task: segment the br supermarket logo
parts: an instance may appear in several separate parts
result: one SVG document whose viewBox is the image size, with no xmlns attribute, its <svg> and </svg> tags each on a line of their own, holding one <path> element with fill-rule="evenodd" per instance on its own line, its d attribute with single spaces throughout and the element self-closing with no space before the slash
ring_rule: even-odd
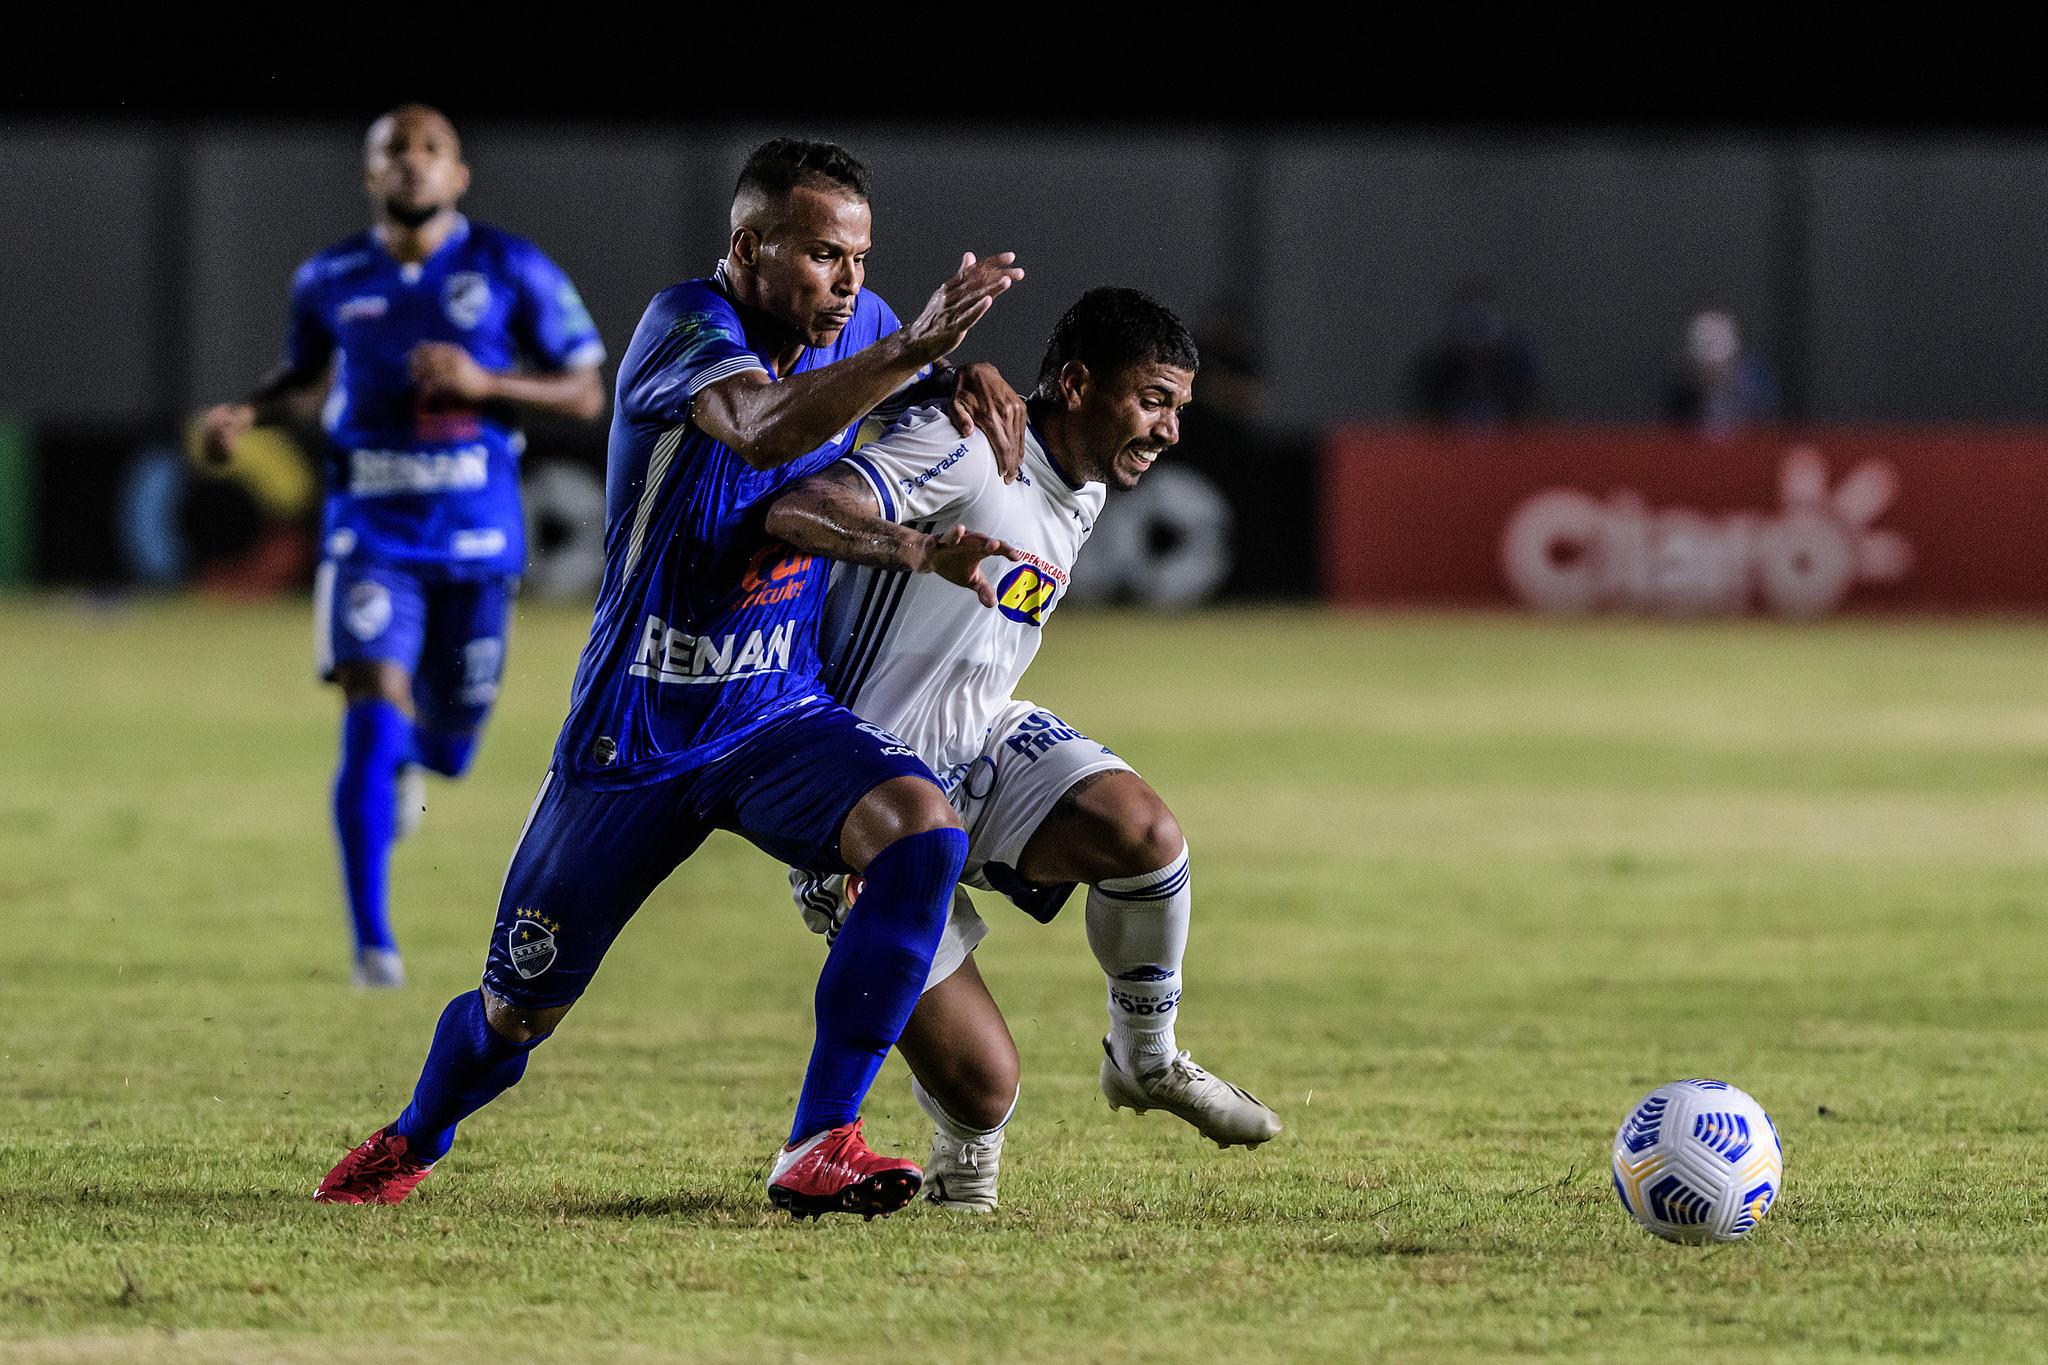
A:
<svg viewBox="0 0 2048 1365">
<path fill-rule="evenodd" d="M 1060 586 L 1051 576 L 1033 564 L 1018 564 L 1002 579 L 997 588 L 998 608 L 1009 620 L 1040 627 L 1052 608 Z"/>
<path fill-rule="evenodd" d="M 1828 468 L 1816 447 L 1796 446 L 1787 453 L 1779 472 L 1779 509 L 1708 513 L 1690 508 L 1651 509 L 1637 491 L 1620 489 L 1603 500 L 1583 490 L 1553 487 L 1530 496 L 1508 519 L 1499 549 L 1505 579 L 1524 602 L 1541 610 L 1564 613 L 1615 610 L 1677 615 L 1744 612 L 1758 607 L 1782 618 L 1809 619 L 1833 614 L 1856 585 L 1898 582 L 1913 563 L 1912 547 L 1900 534 L 1874 525 L 1897 497 L 1898 477 L 1890 463 L 1866 460 L 1830 489 Z"/>
</svg>

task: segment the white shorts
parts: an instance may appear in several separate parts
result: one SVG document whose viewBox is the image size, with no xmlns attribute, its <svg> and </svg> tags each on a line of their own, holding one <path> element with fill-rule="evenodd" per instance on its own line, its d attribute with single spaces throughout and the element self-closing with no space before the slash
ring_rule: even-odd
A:
<svg viewBox="0 0 2048 1365">
<path fill-rule="evenodd" d="M 1012 701 L 998 713 L 976 757 L 938 775 L 969 836 L 970 844 L 961 885 L 992 891 L 991 869 L 999 882 L 1013 885 L 1015 867 L 1030 839 L 1061 797 L 1082 779 L 1102 771 L 1130 770 L 1129 765 L 1107 748 L 1069 726 L 1055 714 L 1026 701 Z M 988 931 L 965 889 L 956 889 L 952 909 L 926 984 L 927 991 L 957 970 Z M 843 877 L 819 878 L 793 869 L 789 881 L 808 928 L 831 937 L 843 921 L 847 906 Z"/>
</svg>

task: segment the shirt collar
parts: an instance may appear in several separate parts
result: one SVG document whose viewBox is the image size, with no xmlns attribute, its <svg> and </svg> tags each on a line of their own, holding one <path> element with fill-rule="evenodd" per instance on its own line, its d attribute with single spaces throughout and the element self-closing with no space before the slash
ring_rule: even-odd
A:
<svg viewBox="0 0 2048 1365">
<path fill-rule="evenodd" d="M 1031 437 L 1035 441 L 1048 464 L 1066 485 L 1075 492 L 1086 488 L 1085 482 L 1076 481 L 1059 462 L 1051 447 L 1033 421 L 1027 420 L 1027 429 Z"/>
</svg>

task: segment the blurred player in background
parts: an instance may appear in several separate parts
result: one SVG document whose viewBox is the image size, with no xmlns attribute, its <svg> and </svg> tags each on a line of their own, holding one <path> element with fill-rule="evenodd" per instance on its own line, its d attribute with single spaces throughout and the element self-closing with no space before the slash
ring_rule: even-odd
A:
<svg viewBox="0 0 2048 1365">
<path fill-rule="evenodd" d="M 969 844 L 955 812 L 914 750 L 835 703 L 818 677 L 817 630 L 827 566 L 764 533 L 764 510 L 778 491 L 832 463 L 852 445 L 860 421 L 949 353 L 1021 273 L 1006 254 L 978 263 L 971 254 L 907 327 L 863 283 L 872 222 L 864 167 L 835 145 L 779 139 L 755 149 L 735 186 L 728 253 L 713 275 L 673 285 L 652 300 L 621 365 L 608 460 L 605 577 L 556 752 L 507 872 L 481 986 L 445 1008 L 409 1108 L 344 1157 L 314 1196 L 327 1202 L 398 1203 L 451 1146 L 459 1122 L 519 1080 L 531 1049 L 547 1038 L 587 987 L 612 941 L 653 890 L 718 827 L 739 833 L 786 864 L 864 875 L 865 894 L 829 953 L 815 993 L 816 1039 L 789 1138 L 768 1174 L 770 1200 L 798 1214 L 894 1212 L 917 1194 L 920 1168 L 870 1151 L 861 1136 L 859 1106 L 924 985 Z M 959 532 L 921 565 L 968 580 L 997 543 Z"/>
<path fill-rule="evenodd" d="M 1192 901 L 1187 846 L 1168 806 L 1123 760 L 1049 711 L 1013 697 L 1111 486 L 1130 490 L 1176 440 L 1199 360 L 1191 336 L 1169 309 L 1134 289 L 1100 288 L 1087 292 L 1056 325 L 1032 399 L 1024 465 L 1013 484 L 999 480 L 982 437 L 963 435 L 939 409 L 924 409 L 776 500 L 765 522 L 770 535 L 836 560 L 821 639 L 827 683 L 843 704 L 905 739 L 927 760 L 960 813 L 971 843 L 964 867 L 967 884 L 1004 893 L 1035 917 L 1048 922 L 1079 883 L 1087 883 L 1086 936 L 1108 979 L 1109 1028 L 1098 1081 L 1112 1108 L 1168 1110 L 1222 1146 L 1261 1144 L 1281 1131 L 1276 1115 L 1251 1095 L 1196 1066 L 1174 1036 Z M 966 892 L 958 892 L 923 995 L 897 1045 L 912 1068 L 914 1096 L 936 1124 L 925 1196 L 950 1208 L 993 1209 L 1003 1135 L 1018 1092 L 1018 1055 L 1003 1018 L 970 955 L 986 930 Z M 1003 543 L 1000 581 L 975 597 L 914 573 L 963 522 Z M 791 879 L 812 928 L 837 935 L 864 900 L 844 879 L 794 873 Z"/>
<path fill-rule="evenodd" d="M 512 410 L 520 406 L 588 420 L 603 413 L 602 342 L 569 278 L 532 244 L 456 212 L 471 179 L 454 128 L 438 110 L 409 104 L 376 120 L 365 142 L 365 181 L 375 220 L 371 228 L 317 254 L 295 276 L 284 362 L 246 401 L 214 407 L 204 418 L 208 451 L 219 458 L 254 424 L 278 421 L 291 401 L 330 386 L 323 419 L 330 442 L 314 613 L 320 676 L 340 687 L 345 701 L 341 761 L 333 792 L 333 814 L 355 939 L 354 983 L 363 988 L 401 986 L 404 970 L 387 911 L 390 845 L 421 811 L 420 768 L 457 779 L 468 769 L 502 677 L 508 617 L 525 550 L 518 467 L 522 441 Z"/>
</svg>

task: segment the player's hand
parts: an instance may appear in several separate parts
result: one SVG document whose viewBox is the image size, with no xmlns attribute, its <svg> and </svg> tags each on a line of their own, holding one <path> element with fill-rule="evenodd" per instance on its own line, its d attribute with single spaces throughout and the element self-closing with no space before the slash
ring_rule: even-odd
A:
<svg viewBox="0 0 2048 1365">
<path fill-rule="evenodd" d="M 440 342 L 427 342 L 414 347 L 409 356 L 409 373 L 417 390 L 423 398 L 477 405 L 493 397 L 495 377 L 481 366 L 461 346 Z"/>
<path fill-rule="evenodd" d="M 228 403 L 215 405 L 207 410 L 202 420 L 201 454 L 209 464 L 226 465 L 231 459 L 234 446 L 255 425 L 255 410 L 249 403 Z"/>
<path fill-rule="evenodd" d="M 991 557 L 1000 557 L 1015 561 L 1022 557 L 1018 551 L 993 538 L 970 530 L 963 525 L 957 525 L 949 531 L 928 537 L 917 571 L 935 573 L 950 582 L 974 591 L 984 607 L 994 607 L 997 601 L 995 589 L 982 571 L 982 562 Z"/>
<path fill-rule="evenodd" d="M 978 426 L 984 431 L 994 452 L 998 469 L 1004 482 L 1012 482 L 1022 463 L 1027 415 L 1026 403 L 992 364 L 976 363 L 958 370 L 954 393 L 946 408 L 962 436 L 970 435 Z"/>
<path fill-rule="evenodd" d="M 1007 251 L 982 261 L 971 252 L 964 253 L 959 271 L 933 294 L 916 320 L 903 329 L 904 342 L 923 364 L 937 361 L 959 346 L 972 326 L 992 307 L 995 299 L 1025 276 L 1023 269 L 1014 267 L 1015 254 Z"/>
</svg>

